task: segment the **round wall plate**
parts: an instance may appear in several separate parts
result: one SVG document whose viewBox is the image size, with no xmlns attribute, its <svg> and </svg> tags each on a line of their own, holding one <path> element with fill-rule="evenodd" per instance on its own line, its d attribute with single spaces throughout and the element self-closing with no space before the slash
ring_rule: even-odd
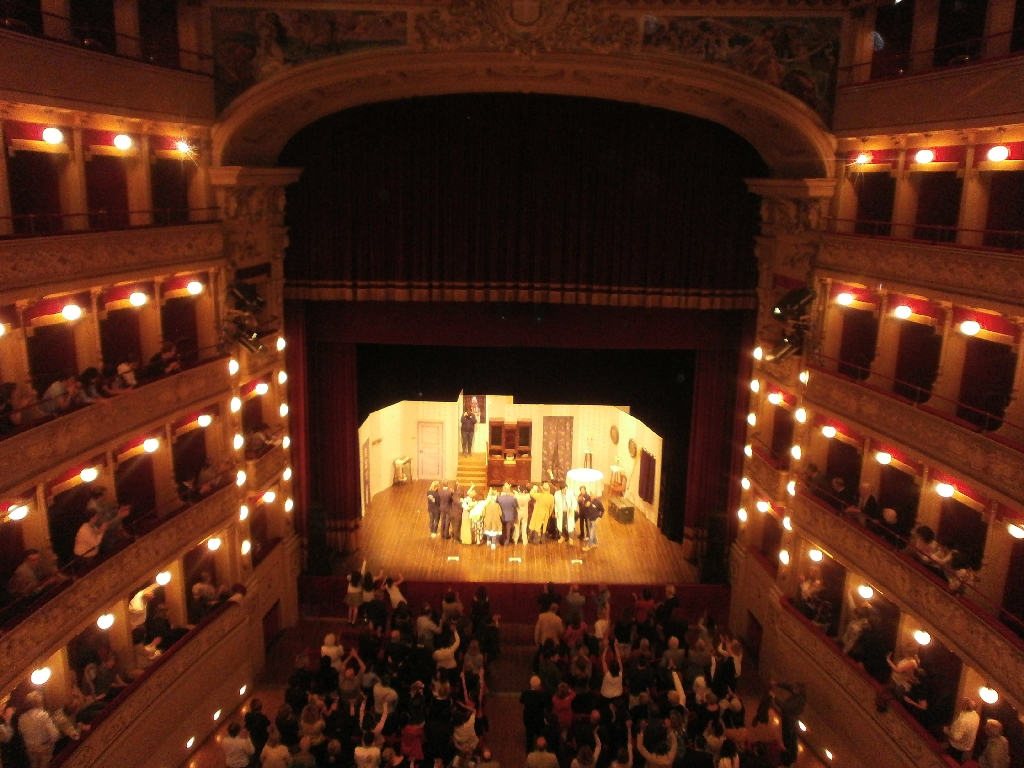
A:
<svg viewBox="0 0 1024 768">
<path fill-rule="evenodd" d="M 617 425 L 612 425 L 610 429 L 610 437 L 613 444 L 617 445 L 619 441 L 619 431 Z"/>
<path fill-rule="evenodd" d="M 631 438 L 628 442 L 628 448 L 630 456 L 635 459 L 637 454 L 637 446 L 634 439 Z"/>
</svg>

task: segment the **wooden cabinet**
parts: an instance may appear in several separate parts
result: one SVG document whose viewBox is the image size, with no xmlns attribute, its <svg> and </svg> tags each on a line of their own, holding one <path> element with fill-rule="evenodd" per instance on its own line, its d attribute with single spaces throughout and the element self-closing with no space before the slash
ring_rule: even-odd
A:
<svg viewBox="0 0 1024 768">
<path fill-rule="evenodd" d="M 530 482 L 532 463 L 532 421 L 526 420 L 512 422 L 496 419 L 489 421 L 488 458 L 488 485 L 499 486 L 507 483 L 526 486 Z"/>
</svg>

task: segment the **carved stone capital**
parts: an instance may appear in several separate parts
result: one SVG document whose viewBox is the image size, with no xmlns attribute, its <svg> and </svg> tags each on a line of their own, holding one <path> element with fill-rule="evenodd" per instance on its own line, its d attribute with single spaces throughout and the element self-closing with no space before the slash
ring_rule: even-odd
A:
<svg viewBox="0 0 1024 768">
<path fill-rule="evenodd" d="M 1024 504 L 1024 485 L 1019 481 L 1024 475 L 1024 455 L 1002 444 L 884 394 L 824 372 L 816 372 L 810 379 L 804 394 L 808 403 L 857 426 L 861 431 L 881 437 L 887 442 L 907 447 L 910 453 L 919 455 L 983 487 L 992 489 L 1017 503 Z"/>
<path fill-rule="evenodd" d="M 0 671 L 0 691 L 8 691 L 32 665 L 52 654 L 94 618 L 97 608 L 125 598 L 133 586 L 147 582 L 157 572 L 203 538 L 210 535 L 238 517 L 238 490 L 232 483 L 165 522 L 80 578 L 0 638 L 0 658 L 5 659 Z"/>
<path fill-rule="evenodd" d="M 32 296 L 56 292 L 66 288 L 81 286 L 88 279 L 105 280 L 116 274 L 118 280 L 126 280 L 136 276 L 151 276 L 163 270 L 172 271 L 222 264 L 225 237 L 220 223 L 206 223 L 167 227 L 106 232 L 97 232 L 14 239 L 0 241 L 0 303 L 19 298 L 30 288 Z"/>
<path fill-rule="evenodd" d="M 827 549 L 836 560 L 863 574 L 894 603 L 924 621 L 944 645 L 981 672 L 1018 708 L 1024 699 L 1024 652 L 1014 645 L 989 621 L 974 613 L 962 599 L 954 595 L 861 529 L 803 496 L 796 496 L 789 506 L 794 525 L 811 540 Z"/>
<path fill-rule="evenodd" d="M 229 396 L 232 382 L 225 360 L 220 358 L 149 384 L 115 398 L 101 401 L 0 442 L 0 466 L 4 467 L 0 482 L 0 494 L 10 491 L 77 459 L 98 454 L 127 435 L 139 433 L 150 427 L 166 424 L 179 412 Z"/>
</svg>

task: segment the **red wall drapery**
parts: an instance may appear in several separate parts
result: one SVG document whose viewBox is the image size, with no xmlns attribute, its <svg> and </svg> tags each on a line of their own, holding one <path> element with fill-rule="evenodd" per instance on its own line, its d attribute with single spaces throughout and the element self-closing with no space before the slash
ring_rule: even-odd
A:
<svg viewBox="0 0 1024 768">
<path fill-rule="evenodd" d="M 296 532 L 304 538 L 307 534 L 307 513 L 310 501 L 308 412 L 309 404 L 306 320 L 305 304 L 301 302 L 285 302 L 284 325 L 287 344 L 285 353 L 288 374 L 289 426 L 290 447 L 293 467 L 292 491 L 295 504 L 293 510 L 293 524 Z"/>
</svg>

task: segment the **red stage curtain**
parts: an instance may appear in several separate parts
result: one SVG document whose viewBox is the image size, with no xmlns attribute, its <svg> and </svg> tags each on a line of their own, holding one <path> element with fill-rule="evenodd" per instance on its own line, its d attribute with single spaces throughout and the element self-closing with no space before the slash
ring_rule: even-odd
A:
<svg viewBox="0 0 1024 768">
<path fill-rule="evenodd" d="M 290 446 L 293 470 L 292 491 L 295 504 L 293 511 L 293 522 L 296 533 L 304 537 L 307 533 L 307 512 L 310 501 L 308 412 L 309 402 L 307 357 L 308 345 L 306 322 L 305 303 L 288 301 L 284 306 L 285 312 L 284 325 L 287 342 L 286 351 L 286 362 L 289 379 L 288 385 Z"/>
</svg>

